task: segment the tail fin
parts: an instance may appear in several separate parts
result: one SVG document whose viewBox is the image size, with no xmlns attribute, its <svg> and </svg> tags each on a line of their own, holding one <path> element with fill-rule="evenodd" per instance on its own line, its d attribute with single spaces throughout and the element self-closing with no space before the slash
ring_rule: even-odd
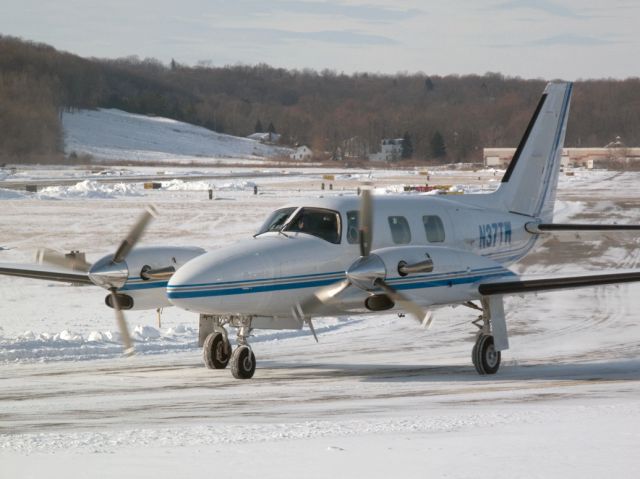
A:
<svg viewBox="0 0 640 479">
<path fill-rule="evenodd" d="M 552 82 L 547 85 L 531 120 L 496 193 L 499 200 L 508 211 L 538 218 L 545 222 L 552 221 L 562 151 L 565 135 L 572 89 L 572 84 L 567 82 Z"/>
</svg>

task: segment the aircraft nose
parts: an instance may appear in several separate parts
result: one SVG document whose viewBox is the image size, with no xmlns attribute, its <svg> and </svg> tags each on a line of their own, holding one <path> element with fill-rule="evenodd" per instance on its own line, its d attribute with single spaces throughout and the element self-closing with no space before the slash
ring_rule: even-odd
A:
<svg viewBox="0 0 640 479">
<path fill-rule="evenodd" d="M 243 255 L 225 254 L 221 251 L 208 253 L 193 259 L 180 268 L 171 278 L 167 286 L 167 295 L 170 302 L 176 306 L 186 310 L 207 314 L 220 314 L 238 312 L 242 311 L 243 304 L 238 304 L 242 299 L 242 295 L 257 282 L 272 278 L 274 273 L 271 263 L 265 255 L 255 254 Z"/>
</svg>

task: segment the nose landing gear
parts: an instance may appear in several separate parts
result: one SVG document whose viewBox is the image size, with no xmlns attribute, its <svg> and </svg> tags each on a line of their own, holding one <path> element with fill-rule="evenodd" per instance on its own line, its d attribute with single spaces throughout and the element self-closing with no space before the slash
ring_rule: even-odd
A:
<svg viewBox="0 0 640 479">
<path fill-rule="evenodd" d="M 230 316 L 226 317 L 206 315 L 200 315 L 199 342 L 203 349 L 203 359 L 206 367 L 210 369 L 224 369 L 230 364 L 231 373 L 237 379 L 249 379 L 253 377 L 256 367 L 256 358 L 248 342 L 251 331 L 252 318 L 243 316 Z M 226 324 L 238 328 L 237 339 L 238 346 L 233 351 L 227 335 Z"/>
</svg>

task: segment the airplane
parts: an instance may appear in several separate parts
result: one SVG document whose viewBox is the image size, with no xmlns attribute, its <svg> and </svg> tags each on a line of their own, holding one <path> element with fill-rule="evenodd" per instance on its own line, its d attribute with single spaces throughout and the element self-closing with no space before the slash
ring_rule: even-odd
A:
<svg viewBox="0 0 640 479">
<path fill-rule="evenodd" d="M 0 264 L 0 274 L 99 286 L 109 291 L 104 302 L 114 309 L 126 355 L 134 352 L 123 311 L 174 306 L 199 314 L 199 342 L 206 367 L 219 370 L 229 366 L 235 379 L 250 379 L 256 371 L 256 357 L 248 341 L 254 329 L 301 329 L 306 325 L 317 340 L 312 318 L 324 316 L 406 312 L 428 328 L 432 320 L 430 309 L 447 305 L 463 305 L 481 313 L 473 323 L 478 328 L 471 356 L 476 371 L 482 375 L 495 374 L 500 369 L 501 353 L 510 347 L 504 309 L 504 296 L 551 290 L 640 281 L 640 272 L 619 272 L 531 279 L 519 276 L 508 267 L 524 258 L 544 236 L 568 233 L 640 232 L 640 225 L 568 224 L 553 223 L 553 211 L 573 84 L 559 81 L 548 83 L 497 190 L 490 194 L 440 195 L 373 195 L 370 189 L 362 188 L 361 195 L 307 199 L 276 209 L 250 239 L 209 252 L 199 247 L 146 246 L 135 247 L 156 210 L 149 206 L 114 253 L 91 264 L 77 251 L 65 255 L 46 249 L 39 251 L 39 265 Z M 237 329 L 236 348 L 232 348 L 228 335 L 228 327 Z"/>
</svg>

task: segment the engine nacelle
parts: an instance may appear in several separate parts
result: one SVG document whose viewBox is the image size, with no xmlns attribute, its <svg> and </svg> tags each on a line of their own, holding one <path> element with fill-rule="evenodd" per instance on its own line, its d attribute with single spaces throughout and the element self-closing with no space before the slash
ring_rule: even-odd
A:
<svg viewBox="0 0 640 479">
<path fill-rule="evenodd" d="M 473 253 L 440 246 L 399 246 L 378 249 L 371 252 L 371 254 L 377 256 L 384 265 L 386 279 L 392 279 L 402 277 L 410 277 L 415 274 L 452 274 L 481 269 L 499 267 L 499 263 L 479 255 Z M 422 265 L 422 267 L 411 270 L 411 265 Z"/>
</svg>

